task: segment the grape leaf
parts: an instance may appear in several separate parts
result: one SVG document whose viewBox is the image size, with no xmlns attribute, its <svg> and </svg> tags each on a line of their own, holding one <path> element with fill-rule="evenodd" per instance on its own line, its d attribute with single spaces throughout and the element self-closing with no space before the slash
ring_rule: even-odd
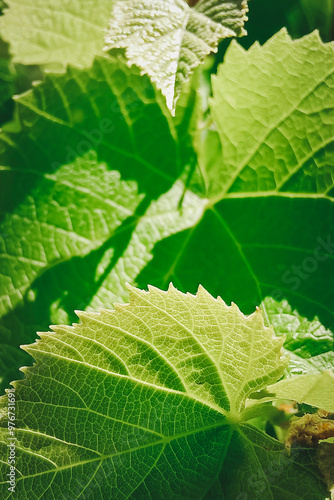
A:
<svg viewBox="0 0 334 500">
<path fill-rule="evenodd" d="M 323 44 L 316 33 L 293 42 L 284 29 L 261 48 L 257 43 L 247 52 L 234 42 L 225 60 L 213 82 L 214 97 L 212 103 L 212 110 L 223 146 L 222 159 L 225 169 L 221 172 L 223 189 L 217 197 L 246 195 L 252 191 L 267 196 L 274 194 L 293 197 L 291 193 L 319 194 L 329 198 L 333 187 L 333 172 L 331 167 L 333 135 L 333 119 L 331 113 L 327 113 L 332 97 L 334 55 L 334 43 Z M 243 81 L 239 76 L 241 71 L 247 79 Z M 230 126 L 224 127 L 227 119 Z"/>
<path fill-rule="evenodd" d="M 156 99 L 155 91 L 147 77 L 142 78 L 135 68 L 130 69 L 118 59 L 112 60 L 99 58 L 89 72 L 70 68 L 65 75 L 48 75 L 43 83 L 17 99 L 21 129 L 18 133 L 2 134 L 0 138 L 1 175 L 0 274 L 0 311 L 2 318 L 0 328 L 0 344 L 16 346 L 32 337 L 37 327 L 46 327 L 50 320 L 45 318 L 52 308 L 62 309 L 56 305 L 73 287 L 68 290 L 61 275 L 61 268 L 73 283 L 86 268 L 76 287 L 82 288 L 80 301 L 71 305 L 72 312 L 84 299 L 89 300 L 99 286 L 99 280 L 104 271 L 99 259 L 108 251 L 107 265 L 121 252 L 122 245 L 113 246 L 117 235 L 133 227 L 144 196 L 150 202 L 151 198 L 168 189 L 173 183 L 181 167 L 176 132 L 163 102 Z M 38 291 L 34 285 L 46 272 L 47 276 L 40 291 L 43 304 L 39 303 L 32 309 Z M 1 349 L 1 377 L 9 358 L 7 349 Z M 44 312 L 46 296 L 51 296 L 51 302 Z M 24 311 L 20 311 L 23 300 L 26 304 Z M 87 283 L 82 286 L 82 279 L 87 279 Z M 78 293 L 73 293 L 73 299 L 78 298 Z M 58 286 L 53 283 L 60 279 Z"/>
<path fill-rule="evenodd" d="M 266 298 L 263 304 L 268 316 L 269 322 L 274 328 L 276 335 L 286 335 L 285 348 L 303 358 L 308 358 L 334 350 L 334 339 L 333 332 L 323 326 L 316 317 L 313 321 L 308 321 L 307 318 L 300 316 L 297 311 L 293 311 L 291 307 L 286 301 L 278 302 L 271 298 Z"/>
<path fill-rule="evenodd" d="M 301 375 L 282 380 L 275 384 L 268 387 L 267 390 L 282 399 L 290 399 L 300 403 L 304 403 L 334 413 L 334 376 L 332 372 L 328 370 L 318 374 Z"/>
<path fill-rule="evenodd" d="M 154 250 L 154 258 L 135 281 L 141 286 L 149 282 L 163 289 L 169 281 L 175 281 L 181 289 L 193 292 L 200 281 L 212 294 L 222 294 L 226 302 L 235 301 L 247 314 L 268 295 L 279 301 L 286 298 L 290 305 L 309 320 L 317 316 L 323 325 L 334 330 L 333 290 L 328 284 L 328 277 L 334 274 L 334 212 L 333 208 L 334 180 L 334 117 L 332 110 L 334 91 L 334 43 L 323 44 L 316 33 L 294 42 L 283 30 L 263 46 L 254 45 L 248 52 L 233 42 L 213 82 L 213 96 L 211 107 L 216 123 L 221 144 L 209 133 L 210 169 L 206 168 L 205 153 L 200 153 L 207 189 L 205 195 L 209 200 L 200 222 L 192 228 L 157 244 Z M 218 143 L 216 153 L 222 160 L 216 162 L 214 147 Z M 151 276 L 157 276 L 152 283 Z"/>
<path fill-rule="evenodd" d="M 289 500 L 325 499 L 328 495 L 323 487 L 321 475 L 318 469 L 314 450 L 300 447 L 292 452 L 289 458 L 281 443 L 265 434 L 258 429 L 247 424 L 239 426 L 238 432 L 234 432 L 230 442 L 227 459 L 220 472 L 219 479 L 206 496 L 204 500 L 255 499 L 253 500 L 270 499 L 279 500 L 283 498 Z M 299 488 L 302 483 L 304 488 Z"/>
<path fill-rule="evenodd" d="M 192 8 L 183 0 L 115 0 L 106 39 L 106 49 L 124 48 L 130 62 L 135 64 L 143 69 L 157 85 L 165 96 L 169 109 L 174 110 L 176 101 L 180 94 L 182 86 L 189 78 L 194 69 L 202 62 L 207 54 L 217 51 L 218 43 L 223 38 L 247 34 L 243 27 L 246 18 L 247 6 L 247 0 L 234 0 L 222 2 L 218 0 L 201 0 Z"/>
<path fill-rule="evenodd" d="M 103 43 L 103 30 L 107 28 L 113 0 L 86 0 L 84 4 L 77 0 L 60 0 L 56 2 L 49 0 L 5 0 L 8 7 L 4 10 L 4 14 L 0 19 L 0 30 L 4 39 L 10 43 L 14 62 L 30 65 L 34 64 L 45 65 L 54 69 L 61 69 L 66 68 L 67 64 L 72 64 L 82 67 L 90 67 L 96 55 L 102 55 Z"/>
<path fill-rule="evenodd" d="M 242 456 L 240 473 L 257 472 L 258 462 L 269 456 L 274 460 L 282 461 L 282 445 L 249 426 L 236 424 L 248 396 L 255 391 L 278 379 L 285 369 L 286 361 L 281 355 L 282 339 L 274 337 L 272 328 L 265 327 L 260 310 L 245 318 L 236 305 L 229 307 L 219 298 L 215 299 L 200 287 L 196 296 L 182 294 L 171 286 L 167 293 L 150 287 L 149 293 L 130 287 L 130 305 L 116 305 L 116 311 L 103 310 L 99 313 L 78 313 L 82 323 L 71 326 L 55 326 L 52 333 L 40 334 L 40 340 L 24 349 L 36 359 L 36 365 L 24 369 L 26 378 L 13 384 L 16 403 L 17 470 L 16 493 L 18 499 L 27 498 L 33 490 L 35 497 L 66 498 L 175 498 L 203 498 L 216 481 L 229 454 L 237 453 Z M 267 490 L 274 497 L 275 488 L 284 489 L 292 499 L 297 480 L 302 475 L 315 498 L 323 499 L 323 488 L 318 477 L 286 458 L 292 470 L 280 486 L 283 478 L 273 479 Z M 0 441 L 4 452 L 8 432 L 6 411 L 8 400 L 13 398 L 10 392 L 1 398 Z M 2 462 L 0 488 L 2 498 L 9 498 L 7 478 L 8 464 Z M 242 448 L 235 434 L 242 434 Z"/>
<path fill-rule="evenodd" d="M 286 301 L 278 302 L 268 296 L 263 302 L 262 305 L 266 313 L 267 322 L 274 327 L 275 335 L 285 335 L 285 340 L 284 347 L 289 351 L 290 359 L 288 370 L 289 375 L 298 374 L 316 373 L 330 369 L 334 369 L 334 337 L 333 332 L 326 328 L 315 318 L 311 321 L 292 310 L 291 306 Z"/>
</svg>

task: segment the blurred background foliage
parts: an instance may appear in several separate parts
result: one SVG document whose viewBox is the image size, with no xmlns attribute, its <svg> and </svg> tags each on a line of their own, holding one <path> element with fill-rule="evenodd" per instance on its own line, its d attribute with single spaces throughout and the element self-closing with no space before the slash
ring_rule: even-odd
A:
<svg viewBox="0 0 334 500">
<path fill-rule="evenodd" d="M 334 4 L 333 0 L 249 0 L 249 20 L 247 24 L 248 36 L 242 41 L 242 45 L 247 48 L 257 40 L 262 44 L 270 38 L 285 25 L 293 38 L 299 38 L 311 32 L 315 29 L 318 29 L 323 41 L 327 42 L 333 40 L 334 18 Z"/>
<path fill-rule="evenodd" d="M 257 41 L 261 44 L 263 44 L 282 28 L 286 27 L 291 37 L 295 39 L 303 36 L 317 29 L 323 41 L 328 42 L 334 40 L 334 0 L 249 0 L 249 7 L 248 20 L 246 27 L 248 35 L 238 41 L 246 50 Z M 215 69 L 222 60 L 227 49 L 231 41 L 227 39 L 221 42 L 218 53 L 215 59 Z"/>
</svg>

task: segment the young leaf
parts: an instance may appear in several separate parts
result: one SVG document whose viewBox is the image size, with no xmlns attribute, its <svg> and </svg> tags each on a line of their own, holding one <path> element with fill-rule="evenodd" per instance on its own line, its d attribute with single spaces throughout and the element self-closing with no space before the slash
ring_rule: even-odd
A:
<svg viewBox="0 0 334 500">
<path fill-rule="evenodd" d="M 319 374 L 315 374 L 295 376 L 281 381 L 268 387 L 268 391 L 274 394 L 279 398 L 284 399 L 290 399 L 300 403 L 304 403 L 334 413 L 334 374 L 330 371 L 326 371 Z"/>
<path fill-rule="evenodd" d="M 4 16 L 0 17 L 0 31 L 4 39 L 10 43 L 14 62 L 30 65 L 34 64 L 45 65 L 55 69 L 62 69 L 71 64 L 82 67 L 90 67 L 96 55 L 102 55 L 103 43 L 103 30 L 107 28 L 113 0 L 86 0 L 84 4 L 75 0 L 59 0 L 55 2 L 51 0 L 5 0 L 8 7 L 4 11 Z"/>
<path fill-rule="evenodd" d="M 236 424 L 249 394 L 280 378 L 287 363 L 281 356 L 282 339 L 274 338 L 272 329 L 265 327 L 259 310 L 246 318 L 235 305 L 228 307 L 220 298 L 214 299 L 201 287 L 196 296 L 182 294 L 170 286 L 168 293 L 152 288 L 147 292 L 130 288 L 130 305 L 116 305 L 116 311 L 103 310 L 99 313 L 79 313 L 82 323 L 77 325 L 53 327 L 54 333 L 40 334 L 40 340 L 25 348 L 36 360 L 35 366 L 23 369 L 27 378 L 14 384 L 16 403 L 17 470 L 16 493 L 19 500 L 29 497 L 33 489 L 35 496 L 77 499 L 81 497 L 122 498 L 203 498 L 225 472 L 225 460 L 236 453 L 240 456 L 239 473 L 245 474 L 258 469 L 258 459 L 263 465 L 266 457 L 283 460 L 282 445 L 251 426 Z M 323 499 L 321 482 L 317 478 L 285 457 L 293 479 L 287 478 L 281 488 L 292 495 L 298 478 L 304 477 L 315 498 Z M 1 397 L 0 440 L 4 452 L 6 448 L 7 419 L 6 408 L 11 395 Z M 0 489 L 2 498 L 9 498 L 7 478 L 8 464 L 2 461 Z M 267 490 L 272 494 L 283 479 L 272 477 L 273 483 Z M 221 481 L 220 488 L 230 487 L 228 481 Z M 239 483 L 239 492 L 246 486 Z"/>
<path fill-rule="evenodd" d="M 205 56 L 211 52 L 216 52 L 219 40 L 228 37 L 245 35 L 243 25 L 246 20 L 247 0 L 232 0 L 228 2 L 217 0 L 201 0 L 192 8 L 183 0 L 115 0 L 108 32 L 105 38 L 106 44 L 106 49 L 124 48 L 130 63 L 134 63 L 147 73 L 166 97 L 167 104 L 170 109 L 174 111 L 176 101 L 183 85 L 197 66 L 204 61 Z"/>
</svg>

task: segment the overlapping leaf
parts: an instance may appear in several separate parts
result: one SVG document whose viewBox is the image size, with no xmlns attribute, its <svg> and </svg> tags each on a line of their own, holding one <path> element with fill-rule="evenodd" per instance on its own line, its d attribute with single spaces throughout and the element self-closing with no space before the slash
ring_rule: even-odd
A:
<svg viewBox="0 0 334 500">
<path fill-rule="evenodd" d="M 234 453 L 239 455 L 238 474 L 248 474 L 259 460 L 263 468 L 268 457 L 278 465 L 285 461 L 286 476 L 272 476 L 264 491 L 273 496 L 278 489 L 293 497 L 297 480 L 305 479 L 305 490 L 316 499 L 324 499 L 324 490 L 320 478 L 310 473 L 299 460 L 295 463 L 285 456 L 281 445 L 250 426 L 235 426 L 248 395 L 281 377 L 287 363 L 281 356 L 282 339 L 275 338 L 272 329 L 264 326 L 260 309 L 247 319 L 234 304 L 228 308 L 221 299 L 215 299 L 200 287 L 197 296 L 184 295 L 170 287 L 168 293 L 155 289 L 145 292 L 132 288 L 130 305 L 117 305 L 115 311 L 105 310 L 100 313 L 80 313 L 81 325 L 54 327 L 54 334 L 41 334 L 41 339 L 25 349 L 37 360 L 34 367 L 25 369 L 26 379 L 14 384 L 16 403 L 17 470 L 16 495 L 19 500 L 26 498 L 32 490 L 37 497 L 64 498 L 160 498 L 206 498 L 210 488 L 226 490 L 228 499 L 233 496 L 229 490 L 240 493 L 249 486 L 225 479 L 225 461 L 234 463 Z M 6 415 L 7 395 L 1 399 L 0 441 L 2 449 L 6 447 L 7 420 Z M 11 494 L 7 489 L 7 467 L 2 463 L 0 489 L 2 498 L 9 498 Z M 261 491 L 255 490 L 252 498 L 260 498 Z"/>
<path fill-rule="evenodd" d="M 314 406 L 329 412 L 334 413 L 334 374 L 329 370 L 318 374 L 299 375 L 285 380 L 282 380 L 275 384 L 268 387 L 268 391 L 272 393 L 279 398 L 284 399 L 292 399 L 299 403 L 303 403 Z"/>
<path fill-rule="evenodd" d="M 106 39 L 106 49 L 125 48 L 128 60 L 143 69 L 162 91 L 166 98 L 168 107 L 173 111 L 182 87 L 196 67 L 203 62 L 206 55 L 213 51 L 217 51 L 218 43 L 223 38 L 242 35 L 246 33 L 243 26 L 246 19 L 247 5 L 247 0 L 219 1 L 221 0 L 201 0 L 191 9 L 185 0 L 115 0 Z"/>
<path fill-rule="evenodd" d="M 275 331 L 276 335 L 284 335 L 286 339 L 284 346 L 289 352 L 290 360 L 288 371 L 290 375 L 297 374 L 299 375 L 311 373 L 318 373 L 324 370 L 334 369 L 334 336 L 332 331 L 324 327 L 316 318 L 311 321 L 292 310 L 287 301 L 278 302 L 268 296 L 263 302 L 263 307 L 266 312 L 267 322 L 273 326 Z"/>
<path fill-rule="evenodd" d="M 150 82 L 118 60 L 99 59 L 88 73 L 70 68 L 65 75 L 47 77 L 45 82 L 17 100 L 22 131 L 11 134 L 2 134 L 0 141 L 1 165 L 1 197 L 0 201 L 2 217 L 0 232 L 1 261 L 0 268 L 1 295 L 0 308 L 2 317 L 1 338 L 2 374 L 8 359 L 8 352 L 4 345 L 16 346 L 23 342 L 28 328 L 31 336 L 36 328 L 50 322 L 50 311 L 74 287 L 77 296 L 82 294 L 80 302 L 71 306 L 72 310 L 83 302 L 83 307 L 89 302 L 96 289 L 104 269 L 121 251 L 121 243 L 115 248 L 113 239 L 117 233 L 124 234 L 135 222 L 131 219 L 144 197 L 156 196 L 171 186 L 180 166 L 176 134 L 163 103 L 159 105 Z M 37 296 L 52 297 L 46 309 L 35 305 Z M 47 272 L 49 277 L 43 290 L 32 284 Z M 69 291 L 65 285 L 62 270 L 72 284 Z M 107 259 L 100 263 L 101 258 L 107 250 Z M 27 305 L 21 315 L 22 300 Z M 80 276 L 84 264 L 86 274 Z M 81 279 L 87 280 L 82 288 Z M 78 277 L 80 282 L 73 284 Z"/>
<path fill-rule="evenodd" d="M 225 60 L 214 79 L 214 93 L 211 107 L 218 129 L 219 137 L 210 134 L 210 170 L 202 151 L 200 156 L 207 196 L 210 200 L 199 224 L 191 229 L 156 245 L 155 258 L 136 281 L 142 285 L 150 281 L 151 272 L 160 273 L 160 278 L 154 280 L 154 284 L 163 288 L 172 279 L 183 289 L 195 291 L 197 282 L 201 282 L 214 294 L 222 294 L 226 301 L 236 301 L 248 313 L 268 295 L 279 301 L 286 298 L 294 309 L 311 321 L 316 315 L 326 327 L 332 328 L 334 324 L 332 288 L 327 283 L 334 270 L 333 150 L 334 138 L 333 98 L 334 94 L 334 44 L 323 44 L 316 33 L 295 42 L 283 31 L 262 47 L 255 45 L 247 53 L 235 43 L 228 51 Z"/>
<path fill-rule="evenodd" d="M 4 12 L 4 16 L 0 18 L 0 30 L 3 37 L 10 43 L 14 61 L 24 64 L 30 64 L 46 65 L 53 68 L 66 68 L 67 64 L 72 64 L 82 67 L 90 67 L 96 55 L 102 54 L 103 44 L 103 30 L 107 28 L 113 0 L 86 0 L 84 4 L 79 0 L 60 0 L 56 2 L 49 0 L 9 0 L 5 2 L 8 7 Z"/>
</svg>

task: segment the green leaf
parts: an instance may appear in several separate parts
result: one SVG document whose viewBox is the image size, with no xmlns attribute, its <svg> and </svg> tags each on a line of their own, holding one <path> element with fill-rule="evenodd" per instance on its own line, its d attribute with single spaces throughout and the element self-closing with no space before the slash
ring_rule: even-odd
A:
<svg viewBox="0 0 334 500">
<path fill-rule="evenodd" d="M 157 101 L 154 90 L 147 77 L 141 77 L 135 68 L 130 69 L 119 60 L 109 60 L 100 58 L 88 73 L 70 67 L 65 75 L 48 75 L 43 83 L 17 99 L 21 129 L 20 133 L 2 134 L 0 138 L 1 176 L 1 188 L 0 209 L 2 217 L 0 228 L 0 251 L 2 255 L 0 269 L 0 311 L 2 318 L 0 328 L 0 344 L 14 346 L 32 339 L 36 328 L 46 328 L 52 318 L 59 320 L 62 302 L 69 293 L 74 302 L 64 309 L 68 312 L 79 306 L 85 307 L 100 284 L 99 280 L 112 261 L 122 253 L 123 244 L 117 240 L 117 235 L 133 229 L 141 210 L 139 206 L 145 195 L 144 209 L 153 196 L 157 196 L 171 186 L 181 166 L 175 129 L 163 102 Z M 2 348 L 0 359 L 1 376 L 6 370 L 8 352 Z M 42 287 L 37 286 L 37 279 L 42 279 Z M 100 262 L 106 251 L 108 259 Z"/>
<path fill-rule="evenodd" d="M 139 273 L 151 261 L 154 248 L 158 242 L 176 233 L 189 229 L 199 221 L 202 216 L 206 201 L 189 191 L 184 192 L 184 184 L 179 180 L 168 192 L 160 196 L 158 200 L 152 201 L 145 213 L 139 220 L 127 242 L 127 246 L 111 270 L 105 274 L 89 304 L 94 309 L 103 307 L 107 304 L 117 301 L 127 302 L 128 298 L 128 291 L 125 282 L 134 283 Z M 160 269 L 152 269 L 152 278 L 160 279 Z M 179 202 L 182 198 L 182 208 L 179 207 Z"/>
<path fill-rule="evenodd" d="M 333 116 L 330 111 L 333 91 L 334 44 L 322 44 L 317 33 L 292 42 L 284 29 L 262 47 L 256 44 L 247 52 L 234 42 L 228 53 L 224 65 L 220 66 L 217 77 L 213 77 L 213 92 L 212 111 L 222 143 L 222 162 L 225 167 L 222 179 L 223 188 L 219 197 L 248 195 L 251 191 L 263 196 L 274 194 L 293 197 L 302 193 L 306 195 L 317 194 L 329 199 L 333 185 L 333 172 L 331 167 L 333 135 Z M 244 75 L 244 80 L 240 78 L 240 73 Z"/>
<path fill-rule="evenodd" d="M 290 458 L 281 443 L 265 434 L 258 429 L 247 424 L 242 424 L 231 438 L 227 459 L 222 468 L 217 482 L 208 493 L 204 500 L 252 499 L 256 500 L 267 499 L 307 500 L 311 498 L 318 499 L 324 499 L 328 496 L 322 483 L 321 475 L 318 469 L 314 450 L 300 448 L 293 450 Z"/>
<path fill-rule="evenodd" d="M 331 499 L 334 499 L 334 443 L 329 443 L 324 442 L 319 444 L 318 455 L 319 468 L 322 474 L 326 481 L 328 489 L 331 494 Z"/>
<path fill-rule="evenodd" d="M 323 326 L 316 317 L 312 322 L 298 314 L 297 310 L 292 310 L 291 306 L 286 301 L 278 302 L 269 297 L 264 300 L 263 305 L 266 311 L 269 322 L 274 328 L 276 335 L 284 335 L 286 338 L 284 345 L 285 348 L 303 358 L 309 358 L 330 351 L 334 351 L 334 339 L 333 332 Z"/>
<path fill-rule="evenodd" d="M 136 186 L 121 181 L 118 172 L 110 172 L 105 164 L 98 164 L 94 155 L 86 155 L 76 159 L 72 164 L 60 166 L 54 174 L 41 171 L 38 186 L 31 190 L 16 209 L 6 217 L 1 227 L 7 236 L 2 239 L 3 251 L 1 281 L 2 295 L 0 305 L 0 311 L 3 315 L 20 300 L 35 278 L 49 266 L 77 255 L 84 255 L 97 248 L 117 229 L 126 218 L 133 214 L 141 199 L 136 192 Z M 73 174 L 74 170 L 77 178 L 73 185 Z M 92 184 L 97 187 L 91 191 Z M 21 174 L 26 174 L 22 168 Z M 27 231 L 27 221 L 30 229 Z"/>
<path fill-rule="evenodd" d="M 115 0 L 108 31 L 105 40 L 107 49 L 124 48 L 130 63 L 134 63 L 141 68 L 148 74 L 161 90 L 166 99 L 168 107 L 173 111 L 183 85 L 197 66 L 203 62 L 206 55 L 217 51 L 218 43 L 222 38 L 245 35 L 243 26 L 246 19 L 247 5 L 247 0 L 233 0 L 229 2 L 221 2 L 217 0 L 203 0 L 199 2 L 192 8 L 183 0 Z"/>
<path fill-rule="evenodd" d="M 302 375 L 289 378 L 268 387 L 267 390 L 282 399 L 290 399 L 300 403 L 311 405 L 330 412 L 334 412 L 334 374 L 330 371 L 325 371 L 319 374 Z"/>
<path fill-rule="evenodd" d="M 258 460 L 264 465 L 264 459 L 269 456 L 280 464 L 283 457 L 282 445 L 250 426 L 236 424 L 249 394 L 280 378 L 287 363 L 281 356 L 282 339 L 274 338 L 272 329 L 265 327 L 260 310 L 248 317 L 244 316 L 235 305 L 228 307 L 220 298 L 215 299 L 200 287 L 197 296 L 185 295 L 170 287 L 168 293 L 152 288 L 147 292 L 130 288 L 130 305 L 116 305 L 116 311 L 103 310 L 99 313 L 78 313 L 82 322 L 78 325 L 53 327 L 53 333 L 40 334 L 40 340 L 24 349 L 36 359 L 35 366 L 23 369 L 27 378 L 14 384 L 16 413 L 15 431 L 17 456 L 16 496 L 20 500 L 31 496 L 33 490 L 36 497 L 65 498 L 160 498 L 203 498 L 226 470 L 224 466 L 236 452 L 242 457 L 238 470 L 243 475 L 258 471 Z M 304 477 L 314 498 L 324 499 L 322 485 L 317 476 L 285 457 L 289 474 L 280 487 L 293 499 L 297 479 Z M 10 391 L 1 401 L 0 440 L 5 454 L 7 439 L 7 403 L 12 397 Z M 7 478 L 8 464 L 1 462 L 1 498 L 9 498 Z M 274 475 L 266 490 L 272 495 L 283 479 Z M 229 483 L 222 480 L 220 488 L 229 488 Z M 239 483 L 239 492 L 246 486 Z"/>
<path fill-rule="evenodd" d="M 323 325 L 334 330 L 333 298 L 328 279 L 334 272 L 334 212 L 333 208 L 334 118 L 332 107 L 334 95 L 334 44 L 323 44 L 316 33 L 293 42 L 284 30 L 263 46 L 255 45 L 247 52 L 233 42 L 213 82 L 213 96 L 211 107 L 219 133 L 220 145 L 214 132 L 208 135 L 209 145 L 200 154 L 209 200 L 200 222 L 192 228 L 156 245 L 154 252 L 155 258 L 137 279 L 137 283 L 142 286 L 151 281 L 152 271 L 161 273 L 152 283 L 163 289 L 169 281 L 175 281 L 181 289 L 193 292 L 200 281 L 212 294 L 221 294 L 226 302 L 235 301 L 247 314 L 268 295 L 279 301 L 287 299 L 291 307 L 310 320 L 317 316 Z"/>
<path fill-rule="evenodd" d="M 288 369 L 289 374 L 298 374 L 317 373 L 327 369 L 334 369 L 334 337 L 333 332 L 323 326 L 316 318 L 310 321 L 291 308 L 287 301 L 278 302 L 268 296 L 261 304 L 266 312 L 267 323 L 273 326 L 276 336 L 285 335 L 284 347 L 289 351 L 290 357 L 290 361 Z"/>
<path fill-rule="evenodd" d="M 71 64 L 82 67 L 90 67 L 96 54 L 102 54 L 103 44 L 103 31 L 107 28 L 113 0 L 88 0 L 83 4 L 76 0 L 61 0 L 57 2 L 50 0 L 5 0 L 8 6 L 0 20 L 0 30 L 4 39 L 10 43 L 14 62 L 30 65 L 34 64 L 45 65 L 54 69 L 62 69 Z"/>
</svg>

